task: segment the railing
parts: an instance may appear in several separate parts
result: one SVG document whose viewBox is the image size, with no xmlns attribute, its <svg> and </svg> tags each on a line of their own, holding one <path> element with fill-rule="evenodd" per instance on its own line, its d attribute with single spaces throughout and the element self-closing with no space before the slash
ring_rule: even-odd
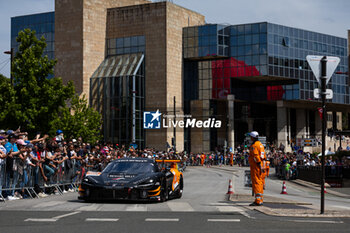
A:
<svg viewBox="0 0 350 233">
<path fill-rule="evenodd" d="M 282 179 L 292 179 L 296 178 L 318 184 L 322 183 L 321 182 L 322 171 L 320 166 L 298 166 L 296 169 L 291 167 L 289 171 L 285 170 L 285 166 L 275 166 L 277 176 Z M 333 187 L 343 187 L 343 178 L 350 179 L 350 168 L 342 166 L 325 166 L 325 177 L 326 183 L 330 184 Z"/>
<path fill-rule="evenodd" d="M 50 167 L 52 166 L 43 164 L 34 167 L 29 165 L 23 166 L 19 166 L 19 162 L 15 160 L 12 169 L 4 163 L 0 165 L 0 196 L 4 201 L 6 196 L 14 196 L 15 192 L 19 192 L 26 195 L 29 198 L 41 197 L 40 192 L 52 194 L 55 193 L 61 195 L 68 189 L 76 191 L 83 176 L 87 171 L 86 167 L 76 163 L 70 168 L 64 166 L 65 163 L 59 164 L 55 167 Z M 43 174 L 47 177 L 47 181 L 44 181 L 44 179 Z"/>
</svg>

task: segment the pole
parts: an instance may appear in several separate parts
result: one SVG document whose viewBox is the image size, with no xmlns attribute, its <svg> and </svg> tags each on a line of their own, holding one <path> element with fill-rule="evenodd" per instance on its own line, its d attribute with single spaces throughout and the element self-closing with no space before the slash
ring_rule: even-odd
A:
<svg viewBox="0 0 350 233">
<path fill-rule="evenodd" d="M 173 111 L 174 113 L 174 122 L 176 122 L 176 96 L 174 96 L 174 107 L 173 105 L 174 111 Z M 174 135 L 174 152 L 176 152 L 176 129 L 175 125 L 173 129 Z"/>
<path fill-rule="evenodd" d="M 5 51 L 4 54 L 10 54 L 10 81 L 13 86 L 13 73 L 12 75 L 13 71 L 12 73 L 13 69 L 13 65 L 14 53 L 14 48 L 10 48 L 12 49 L 9 51 Z"/>
<path fill-rule="evenodd" d="M 327 72 L 327 58 L 325 55 L 321 60 L 321 89 L 322 109 L 322 147 L 321 168 L 322 173 L 321 180 L 321 214 L 324 214 L 325 202 L 324 190 L 325 182 L 325 158 L 326 140 L 325 136 L 326 126 L 326 108 L 325 104 L 326 94 L 326 82 L 327 76 L 326 78 Z"/>
<path fill-rule="evenodd" d="M 133 84 L 132 85 L 132 143 L 135 143 L 136 141 L 136 79 L 135 75 L 133 75 L 132 80 Z"/>
<path fill-rule="evenodd" d="M 12 86 L 13 84 L 13 73 L 12 75 L 13 71 L 13 66 L 14 52 L 14 48 L 11 48 L 10 63 L 11 61 L 10 74 L 10 79 Z"/>
</svg>

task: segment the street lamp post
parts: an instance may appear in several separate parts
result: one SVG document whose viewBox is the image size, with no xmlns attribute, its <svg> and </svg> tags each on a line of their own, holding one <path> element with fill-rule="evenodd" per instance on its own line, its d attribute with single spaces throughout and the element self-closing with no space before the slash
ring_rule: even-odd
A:
<svg viewBox="0 0 350 233">
<path fill-rule="evenodd" d="M 14 54 L 14 50 L 12 47 L 10 51 L 5 51 L 4 54 L 9 54 L 10 56 L 10 64 L 11 62 L 10 67 L 10 79 L 12 85 L 13 83 L 13 76 L 12 71 L 13 67 L 12 69 L 13 63 Z"/>
</svg>

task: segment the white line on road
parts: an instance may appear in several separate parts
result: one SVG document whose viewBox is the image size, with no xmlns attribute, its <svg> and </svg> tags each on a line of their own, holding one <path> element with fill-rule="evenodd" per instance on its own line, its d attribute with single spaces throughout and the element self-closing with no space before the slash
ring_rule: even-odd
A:
<svg viewBox="0 0 350 233">
<path fill-rule="evenodd" d="M 24 220 L 24 221 L 28 222 L 26 221 L 41 222 L 55 222 L 60 219 L 66 217 L 80 213 L 79 210 L 78 212 L 74 212 L 62 215 L 57 216 L 52 218 L 29 218 Z"/>
<path fill-rule="evenodd" d="M 88 218 L 84 220 L 86 221 L 90 221 L 105 222 L 116 222 L 120 219 L 106 218 Z"/>
<path fill-rule="evenodd" d="M 30 218 L 23 220 L 26 222 L 30 221 L 35 222 L 54 222 L 58 220 L 59 219 L 47 218 L 40 218 L 42 219 L 34 218 Z"/>
<path fill-rule="evenodd" d="M 240 219 L 209 219 L 206 221 L 211 222 L 240 222 Z"/>
<path fill-rule="evenodd" d="M 177 218 L 172 218 L 174 219 L 168 218 L 146 218 L 145 221 L 148 222 L 158 222 L 156 221 L 163 222 L 177 222 L 180 220 Z"/>
<path fill-rule="evenodd" d="M 287 220 L 293 222 L 309 223 L 323 223 L 336 224 L 340 224 L 345 222 L 342 221 L 332 221 L 324 220 L 326 221 L 318 220 Z"/>
<path fill-rule="evenodd" d="M 54 217 L 52 218 L 54 219 L 58 219 L 66 217 L 80 213 L 82 212 L 78 211 L 76 212 L 74 212 L 62 215 Z"/>
</svg>

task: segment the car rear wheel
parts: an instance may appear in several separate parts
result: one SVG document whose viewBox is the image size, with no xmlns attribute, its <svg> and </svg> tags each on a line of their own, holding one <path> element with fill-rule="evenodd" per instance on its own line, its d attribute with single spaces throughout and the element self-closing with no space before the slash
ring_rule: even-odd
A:
<svg viewBox="0 0 350 233">
<path fill-rule="evenodd" d="M 179 189 L 177 191 L 176 196 L 177 198 L 181 198 L 182 197 L 183 189 L 183 179 L 181 176 L 180 180 Z"/>
</svg>

